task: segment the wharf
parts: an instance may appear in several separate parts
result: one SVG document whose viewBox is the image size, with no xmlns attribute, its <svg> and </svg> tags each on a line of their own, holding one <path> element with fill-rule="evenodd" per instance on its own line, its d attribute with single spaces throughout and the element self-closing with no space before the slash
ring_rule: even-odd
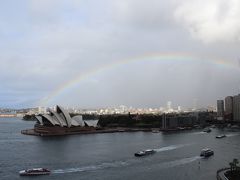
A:
<svg viewBox="0 0 240 180">
<path fill-rule="evenodd" d="M 217 172 L 217 175 L 216 176 L 217 180 L 228 180 L 228 178 L 223 174 L 227 171 L 231 169 L 229 168 L 221 168 L 223 169 L 219 169 Z"/>
</svg>

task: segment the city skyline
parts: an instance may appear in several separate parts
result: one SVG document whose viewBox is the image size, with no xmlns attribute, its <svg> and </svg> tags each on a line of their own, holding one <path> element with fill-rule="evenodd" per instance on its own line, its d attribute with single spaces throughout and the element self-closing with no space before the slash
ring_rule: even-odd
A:
<svg viewBox="0 0 240 180">
<path fill-rule="evenodd" d="M 71 0 L 66 3 L 64 0 L 42 1 L 29 1 L 9 1 L 0 3 L 0 35 L 1 39 L 0 46 L 1 55 L 0 78 L 1 82 L 0 93 L 1 107 L 18 108 L 44 106 L 52 106 L 59 103 L 64 106 L 93 108 L 118 106 L 122 104 L 135 107 L 157 107 L 164 106 L 166 102 L 170 100 L 181 107 L 193 107 L 196 100 L 199 107 L 203 107 L 216 104 L 216 100 L 231 94 L 240 94 L 240 76 L 239 58 L 240 32 L 239 23 L 240 2 L 235 0 L 225 1 L 214 1 L 187 0 L 179 2 L 175 0 L 168 1 L 164 0 L 158 1 L 150 0 L 146 6 L 146 2 L 133 0 L 129 1 L 114 2 L 106 0 L 100 2 L 92 0 L 87 2 Z"/>
</svg>

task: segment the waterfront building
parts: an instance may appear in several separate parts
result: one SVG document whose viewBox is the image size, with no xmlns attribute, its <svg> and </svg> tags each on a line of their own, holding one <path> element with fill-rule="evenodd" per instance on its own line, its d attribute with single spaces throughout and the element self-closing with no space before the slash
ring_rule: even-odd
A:
<svg viewBox="0 0 240 180">
<path fill-rule="evenodd" d="M 198 123 L 198 121 L 197 116 L 193 113 L 171 113 L 165 114 L 166 113 L 162 114 L 162 129 L 166 130 L 169 129 L 178 129 L 180 127 L 192 127 Z"/>
<path fill-rule="evenodd" d="M 98 121 L 91 122 L 89 121 L 85 121 L 83 120 L 81 115 L 76 116 L 72 117 L 70 116 L 69 112 L 60 106 L 57 105 L 56 107 L 56 111 L 53 110 L 49 108 L 47 114 L 40 114 L 36 116 L 35 116 L 37 120 L 37 126 L 40 126 L 45 127 L 43 126 L 52 127 L 65 127 L 69 128 L 74 127 L 86 127 L 84 126 L 90 127 L 88 126 L 96 127 L 98 122 Z"/>
<path fill-rule="evenodd" d="M 240 121 L 240 94 L 239 94 L 235 96 L 233 96 L 233 120 L 236 121 Z"/>
<path fill-rule="evenodd" d="M 224 101 L 222 100 L 217 100 L 217 116 L 219 117 L 219 121 L 222 117 L 223 119 L 224 113 Z"/>
<path fill-rule="evenodd" d="M 226 120 L 232 120 L 233 116 L 233 97 L 231 96 L 227 96 L 225 99 L 225 116 L 224 116 Z"/>
<path fill-rule="evenodd" d="M 167 129 L 167 123 L 166 114 L 164 112 L 162 115 L 162 129 Z"/>
</svg>

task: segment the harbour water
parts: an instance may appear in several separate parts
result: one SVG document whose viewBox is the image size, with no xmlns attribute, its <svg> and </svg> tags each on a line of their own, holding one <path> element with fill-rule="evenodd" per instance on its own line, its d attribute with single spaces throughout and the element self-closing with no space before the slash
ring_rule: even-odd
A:
<svg viewBox="0 0 240 180">
<path fill-rule="evenodd" d="M 144 179 L 153 180 L 158 179 L 171 180 L 175 179 L 182 180 L 210 180 L 215 179 L 217 169 L 228 166 L 228 163 L 234 158 L 240 159 L 240 132 L 227 129 L 215 129 L 210 133 L 203 133 L 199 130 L 187 131 L 175 133 L 128 132 L 123 132 L 108 134 L 99 134 L 75 135 L 60 137 L 47 137 L 27 136 L 20 133 L 21 130 L 33 127 L 34 122 L 29 122 L 16 118 L 0 118 L 0 180 L 19 179 L 29 179 L 29 177 L 20 177 L 18 171 L 25 169 L 36 167 L 42 167 L 52 169 L 52 174 L 48 176 L 34 177 L 34 179 L 66 180 L 68 179 L 75 180 L 88 180 L 99 179 L 109 180 L 132 179 Z M 139 158 L 135 157 L 133 153 L 146 149 L 154 149 L 158 152 L 150 156 Z M 205 159 L 199 157 L 200 151 L 207 146 L 216 152 L 212 157 Z M 224 133 L 228 136 L 222 139 L 216 139 L 215 136 Z"/>
</svg>

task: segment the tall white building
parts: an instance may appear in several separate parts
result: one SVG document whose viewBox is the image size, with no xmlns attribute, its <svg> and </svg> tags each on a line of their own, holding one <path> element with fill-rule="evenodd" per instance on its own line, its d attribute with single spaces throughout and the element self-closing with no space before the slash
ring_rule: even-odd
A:
<svg viewBox="0 0 240 180">
<path fill-rule="evenodd" d="M 181 106 L 178 106 L 178 112 L 182 111 L 181 110 Z"/>
<path fill-rule="evenodd" d="M 171 110 L 172 108 L 171 109 L 172 103 L 173 102 L 169 101 L 167 103 L 167 110 Z"/>
</svg>

